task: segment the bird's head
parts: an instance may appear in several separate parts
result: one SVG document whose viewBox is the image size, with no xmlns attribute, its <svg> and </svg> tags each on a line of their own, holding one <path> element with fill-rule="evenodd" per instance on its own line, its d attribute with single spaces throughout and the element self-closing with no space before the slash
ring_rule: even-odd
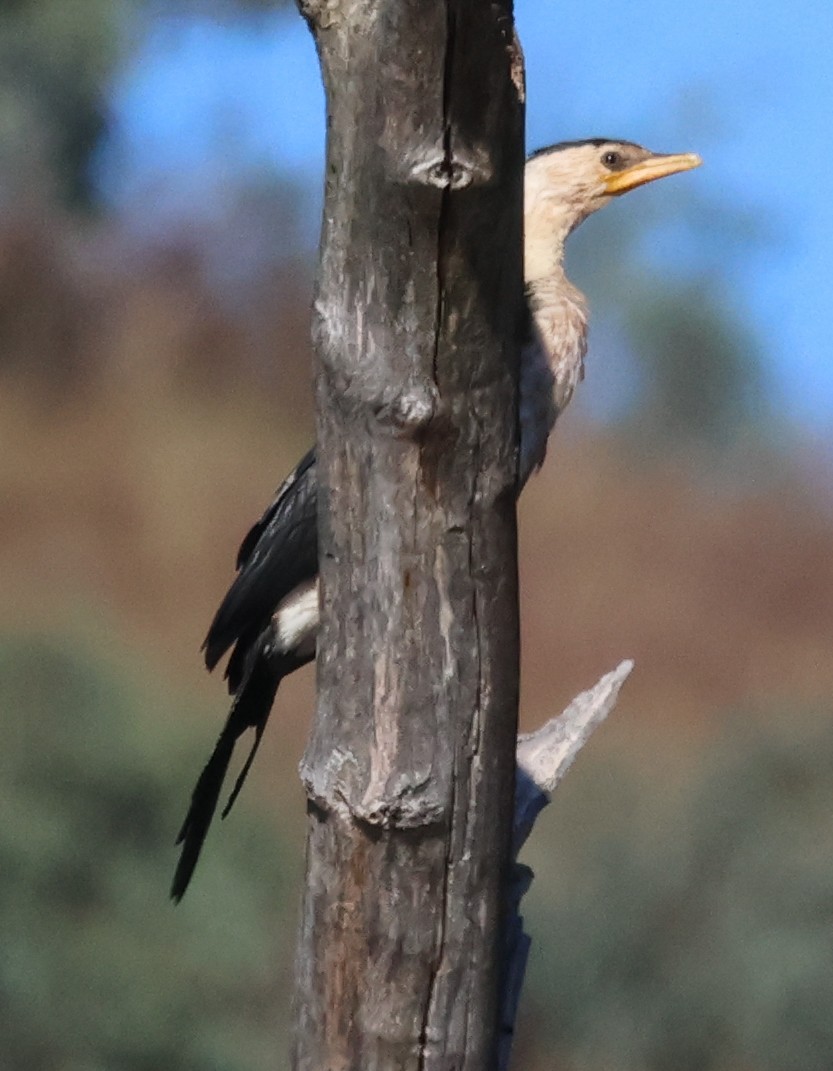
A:
<svg viewBox="0 0 833 1071">
<path fill-rule="evenodd" d="M 545 254 L 544 244 L 549 247 L 548 261 L 555 251 L 560 259 L 564 240 L 575 227 L 613 198 L 655 180 L 700 166 L 701 158 L 694 154 L 657 154 L 631 142 L 606 139 L 592 139 L 585 141 L 560 143 L 533 153 L 526 163 L 524 203 L 526 247 L 534 258 Z M 527 264 L 527 278 L 537 275 L 534 264 Z"/>
</svg>

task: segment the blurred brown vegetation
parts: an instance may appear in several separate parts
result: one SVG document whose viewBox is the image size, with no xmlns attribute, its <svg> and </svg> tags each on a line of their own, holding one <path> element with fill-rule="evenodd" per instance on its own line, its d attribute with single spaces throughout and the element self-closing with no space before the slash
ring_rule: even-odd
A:
<svg viewBox="0 0 833 1071">
<path fill-rule="evenodd" d="M 170 674 L 200 682 L 197 649 L 217 598 L 229 580 L 236 543 L 311 438 L 308 326 L 309 268 L 280 262 L 252 288 L 242 309 L 218 296 L 206 271 L 203 240 L 183 230 L 161 248 L 137 248 L 115 227 L 89 225 L 55 211 L 0 221 L 0 377 L 2 421 L 0 554 L 8 581 L 1 613 L 4 626 L 48 624 L 81 605 L 106 618 Z M 729 704 L 779 695 L 810 702 L 833 694 L 833 524 L 829 507 L 794 460 L 784 458 L 780 469 L 729 481 L 691 466 L 670 448 L 661 456 L 630 452 L 614 432 L 601 432 L 570 413 L 557 433 L 545 469 L 531 483 L 522 503 L 522 546 L 525 722 L 534 724 L 623 656 L 637 659 L 621 717 L 681 724 L 700 732 Z M 585 392 L 598 374 L 591 358 Z"/>
</svg>

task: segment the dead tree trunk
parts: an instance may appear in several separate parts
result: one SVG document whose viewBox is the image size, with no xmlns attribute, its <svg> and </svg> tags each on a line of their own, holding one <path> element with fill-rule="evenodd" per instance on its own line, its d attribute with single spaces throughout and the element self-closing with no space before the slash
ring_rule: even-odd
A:
<svg viewBox="0 0 833 1071">
<path fill-rule="evenodd" d="M 522 61 L 514 43 L 510 0 L 301 0 L 320 55 L 328 103 L 326 200 L 314 319 L 317 371 L 320 562 L 324 612 L 318 652 L 318 711 L 301 771 L 308 793 L 307 878 L 298 951 L 294 1067 L 299 1071 L 484 1070 L 495 1066 L 500 944 L 512 824 L 518 677 L 518 630 L 515 511 L 517 326 L 522 298 Z"/>
</svg>

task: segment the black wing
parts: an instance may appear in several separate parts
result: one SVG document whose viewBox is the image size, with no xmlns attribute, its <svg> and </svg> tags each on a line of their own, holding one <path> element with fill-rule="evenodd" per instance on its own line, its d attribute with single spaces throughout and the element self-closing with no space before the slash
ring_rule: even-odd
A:
<svg viewBox="0 0 833 1071">
<path fill-rule="evenodd" d="M 235 691 L 241 677 L 247 653 L 267 625 L 279 602 L 299 585 L 313 578 L 318 570 L 317 519 L 317 475 L 315 450 L 311 449 L 279 488 L 271 504 L 243 540 L 237 558 L 238 574 L 215 615 L 204 643 L 206 665 L 211 670 L 234 643 L 238 646 L 230 661 L 228 671 L 230 690 Z"/>
<path fill-rule="evenodd" d="M 178 902 L 188 887 L 216 809 L 236 742 L 250 727 L 256 730 L 251 750 L 223 812 L 224 818 L 237 797 L 257 751 L 282 677 L 309 661 L 314 656 L 308 648 L 286 651 L 276 649 L 271 618 L 281 601 L 295 589 L 317 574 L 317 483 L 314 450 L 310 450 L 278 490 L 272 503 L 244 539 L 237 557 L 238 573 L 213 620 L 204 645 L 207 668 L 212 669 L 231 645 L 236 644 L 226 672 L 234 699 L 227 721 L 193 791 L 190 806 L 176 843 L 183 846 L 170 893 Z"/>
</svg>

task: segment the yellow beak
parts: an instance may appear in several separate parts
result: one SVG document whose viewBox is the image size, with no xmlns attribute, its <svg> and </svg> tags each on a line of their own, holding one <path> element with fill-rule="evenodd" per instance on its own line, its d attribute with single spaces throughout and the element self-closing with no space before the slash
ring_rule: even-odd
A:
<svg viewBox="0 0 833 1071">
<path fill-rule="evenodd" d="M 609 174 L 604 180 L 605 192 L 610 195 L 619 195 L 661 178 L 698 167 L 702 162 L 700 156 L 692 153 L 684 154 L 656 154 L 622 171 Z"/>
</svg>

